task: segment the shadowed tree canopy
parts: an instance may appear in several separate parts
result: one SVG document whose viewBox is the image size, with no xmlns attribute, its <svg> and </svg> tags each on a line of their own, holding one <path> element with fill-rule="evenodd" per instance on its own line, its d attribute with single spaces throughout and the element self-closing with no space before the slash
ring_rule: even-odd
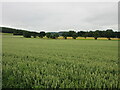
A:
<svg viewBox="0 0 120 90">
<path fill-rule="evenodd" d="M 68 32 L 63 32 L 62 35 L 64 38 L 65 39 L 67 39 L 68 35 Z"/>
<path fill-rule="evenodd" d="M 100 38 L 100 34 L 99 30 L 96 30 L 93 34 L 93 35 L 95 39 L 96 41 L 99 36 Z"/>
<path fill-rule="evenodd" d="M 77 33 L 79 37 L 81 37 L 87 32 L 81 31 L 80 31 Z"/>
<path fill-rule="evenodd" d="M 107 31 L 106 29 L 105 36 L 109 39 L 107 40 L 111 40 L 112 37 L 114 37 L 113 30 L 112 29 L 108 29 Z"/>
<path fill-rule="evenodd" d="M 56 39 L 60 36 L 59 35 L 58 33 L 55 33 L 51 34 L 50 38 L 55 39 Z"/>
<path fill-rule="evenodd" d="M 40 38 L 42 38 L 46 35 L 44 31 L 41 31 L 39 35 Z"/>
<path fill-rule="evenodd" d="M 23 31 L 23 36 L 26 38 L 31 38 L 31 33 L 26 31 L 24 33 Z"/>
<path fill-rule="evenodd" d="M 32 35 L 35 39 L 37 35 L 37 33 L 35 32 L 29 32 L 31 33 L 31 37 Z"/>
<path fill-rule="evenodd" d="M 58 33 L 56 32 L 46 33 L 43 31 L 40 32 L 40 33 L 28 31 L 24 30 L 11 28 L 5 27 L 1 27 L 0 30 L 0 32 L 5 33 L 12 33 L 14 35 L 23 35 L 23 36 L 28 38 L 29 37 L 33 36 L 35 38 L 37 36 L 41 37 L 42 38 L 45 36 L 49 38 L 54 38 L 55 39 L 60 36 L 63 36 L 66 40 L 68 36 L 69 37 L 73 37 L 73 39 L 76 39 L 78 37 L 85 37 L 83 38 L 90 37 L 94 37 L 96 41 L 98 37 L 101 37 L 108 38 L 108 40 L 111 40 L 111 38 L 120 38 L 120 32 L 114 31 L 111 29 L 109 29 L 102 31 L 99 30 L 86 32 L 87 31 L 79 31 L 76 33 L 75 31 L 63 32 Z"/>
<path fill-rule="evenodd" d="M 51 34 L 52 33 L 47 32 L 49 33 L 46 33 L 46 37 L 49 38 L 50 38 Z"/>
<path fill-rule="evenodd" d="M 73 39 L 76 39 L 78 37 L 77 33 L 73 33 L 72 35 Z"/>
<path fill-rule="evenodd" d="M 69 37 L 72 37 L 74 33 L 77 33 L 74 31 L 69 31 L 68 34 Z"/>
</svg>

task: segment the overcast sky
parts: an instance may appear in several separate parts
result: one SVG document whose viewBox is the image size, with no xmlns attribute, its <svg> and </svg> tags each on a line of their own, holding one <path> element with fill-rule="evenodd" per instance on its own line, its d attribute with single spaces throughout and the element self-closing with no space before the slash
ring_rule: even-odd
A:
<svg viewBox="0 0 120 90">
<path fill-rule="evenodd" d="M 111 28 L 114 30 L 118 30 L 118 3 L 116 2 L 31 2 L 33 3 L 29 2 L 6 2 L 2 3 L 2 25 L 14 27 L 19 28 L 27 29 L 33 31 L 47 31 L 45 32 L 54 31 L 64 31 L 73 30 L 78 31 L 82 30 L 86 31 L 93 30 L 106 30 L 107 28 Z"/>
</svg>

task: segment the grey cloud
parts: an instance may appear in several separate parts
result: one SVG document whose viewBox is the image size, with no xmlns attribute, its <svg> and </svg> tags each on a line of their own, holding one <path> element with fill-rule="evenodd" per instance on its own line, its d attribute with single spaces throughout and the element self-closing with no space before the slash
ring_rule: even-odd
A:
<svg viewBox="0 0 120 90">
<path fill-rule="evenodd" d="M 88 3 L 77 2 L 75 3 L 53 3 L 54 2 L 46 3 L 27 3 L 24 2 L 20 3 L 3 3 L 3 8 L 2 6 L 3 12 L 3 25 L 10 26 L 18 28 L 24 28 L 32 30 L 41 31 L 39 30 L 51 31 L 55 31 L 72 29 L 79 30 L 88 30 L 103 29 L 110 28 L 117 29 L 117 7 L 117 3 L 104 3 L 106 2 L 100 3 L 96 3 L 92 2 Z"/>
</svg>

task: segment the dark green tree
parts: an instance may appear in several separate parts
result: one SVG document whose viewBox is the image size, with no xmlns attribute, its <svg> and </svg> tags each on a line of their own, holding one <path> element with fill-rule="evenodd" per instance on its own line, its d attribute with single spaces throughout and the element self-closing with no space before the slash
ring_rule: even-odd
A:
<svg viewBox="0 0 120 90">
<path fill-rule="evenodd" d="M 51 37 L 51 33 L 46 33 L 46 37 L 49 38 Z"/>
<path fill-rule="evenodd" d="M 120 32 L 116 32 L 116 37 L 120 39 Z"/>
<path fill-rule="evenodd" d="M 42 38 L 46 35 L 44 31 L 41 31 L 39 35 L 40 38 Z"/>
<path fill-rule="evenodd" d="M 77 33 L 74 31 L 69 31 L 68 34 L 69 37 L 72 37 L 74 33 Z"/>
<path fill-rule="evenodd" d="M 94 37 L 94 32 L 93 31 L 89 31 L 88 33 L 88 37 Z"/>
<path fill-rule="evenodd" d="M 35 39 L 37 35 L 36 32 L 32 32 L 32 35 Z"/>
<path fill-rule="evenodd" d="M 88 36 L 88 32 L 85 32 L 82 36 L 86 39 Z"/>
<path fill-rule="evenodd" d="M 72 36 L 73 39 L 76 39 L 78 37 L 77 33 L 73 33 Z"/>
<path fill-rule="evenodd" d="M 108 38 L 108 40 L 111 40 L 111 37 L 113 37 L 114 33 L 112 29 L 107 29 L 105 33 L 106 38 Z"/>
<path fill-rule="evenodd" d="M 62 35 L 64 38 L 65 39 L 67 39 L 68 33 L 69 32 L 63 32 Z"/>
<path fill-rule="evenodd" d="M 80 31 L 76 34 L 79 34 L 77 35 L 81 37 L 87 32 L 82 31 Z"/>
<path fill-rule="evenodd" d="M 23 36 L 26 38 L 31 38 L 31 33 L 26 31 L 24 33 L 23 31 Z"/>
<path fill-rule="evenodd" d="M 51 34 L 50 38 L 55 39 L 56 39 L 60 36 L 59 35 L 58 33 L 55 33 Z"/>
<path fill-rule="evenodd" d="M 100 36 L 99 30 L 96 30 L 93 34 L 94 39 L 97 40 L 98 36 L 99 38 Z"/>
</svg>

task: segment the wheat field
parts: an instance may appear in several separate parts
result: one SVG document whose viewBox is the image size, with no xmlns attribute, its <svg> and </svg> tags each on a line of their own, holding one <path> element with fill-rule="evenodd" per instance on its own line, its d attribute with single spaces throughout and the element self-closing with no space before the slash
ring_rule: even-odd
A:
<svg viewBox="0 0 120 90">
<path fill-rule="evenodd" d="M 51 39 L 29 38 L 25 38 L 17 36 L 7 35 L 3 35 L 2 48 L 3 48 L 2 55 L 2 73 L 3 79 L 2 77 L 3 88 L 120 88 L 120 86 L 118 80 L 118 41 L 116 40 L 65 40 L 61 40 L 59 39 L 55 40 Z"/>
</svg>

